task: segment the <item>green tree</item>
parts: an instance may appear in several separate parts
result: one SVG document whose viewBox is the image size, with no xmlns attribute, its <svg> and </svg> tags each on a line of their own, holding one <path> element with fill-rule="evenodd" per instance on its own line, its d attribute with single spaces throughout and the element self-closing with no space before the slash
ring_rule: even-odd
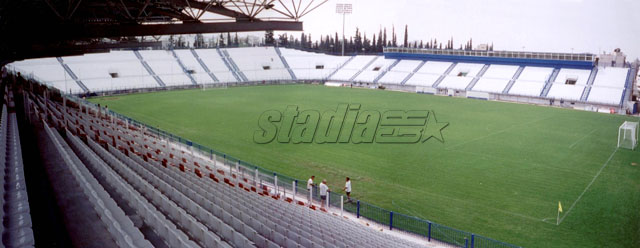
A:
<svg viewBox="0 0 640 248">
<path fill-rule="evenodd" d="M 408 25 L 405 25 L 404 41 L 404 47 L 408 47 L 409 46 L 408 37 Z"/>
<path fill-rule="evenodd" d="M 397 36 L 395 32 L 395 28 L 396 27 L 392 26 L 392 47 L 397 47 Z"/>
<path fill-rule="evenodd" d="M 385 41 L 383 41 L 382 36 L 383 36 L 382 31 L 382 29 L 380 29 L 378 35 L 377 46 L 376 51 L 378 52 L 382 52 L 383 50 L 384 44 L 385 46 Z"/>
<path fill-rule="evenodd" d="M 265 45 L 273 45 L 275 42 L 274 35 L 274 31 L 272 30 L 267 30 L 266 32 L 265 30 L 265 35 L 264 42 L 265 40 Z"/>
<path fill-rule="evenodd" d="M 384 28 L 383 39 L 382 46 L 390 46 L 388 45 L 387 34 L 386 27 Z"/>
<path fill-rule="evenodd" d="M 193 45 L 194 48 L 200 48 L 205 47 L 205 43 L 204 36 L 201 34 L 196 34 Z"/>
</svg>

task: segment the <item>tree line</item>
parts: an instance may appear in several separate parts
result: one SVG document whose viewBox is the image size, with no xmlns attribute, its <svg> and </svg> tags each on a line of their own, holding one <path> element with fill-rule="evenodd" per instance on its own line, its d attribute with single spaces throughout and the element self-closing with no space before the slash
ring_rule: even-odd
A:
<svg viewBox="0 0 640 248">
<path fill-rule="evenodd" d="M 251 40 L 249 36 L 239 38 L 238 34 L 221 33 L 206 40 L 203 34 L 196 34 L 193 44 L 182 36 L 169 36 L 168 43 L 171 48 L 197 48 L 230 47 L 274 45 L 310 51 L 336 54 L 342 52 L 342 38 L 337 32 L 332 35 L 323 35 L 316 39 L 310 34 L 304 32 L 299 35 L 295 36 L 293 34 L 283 33 L 276 36 L 273 31 L 266 31 L 264 37 L 258 40 Z M 404 26 L 404 36 L 402 41 L 398 41 L 398 34 L 393 26 L 389 35 L 386 28 L 381 28 L 377 33 L 373 33 L 371 36 L 357 28 L 353 36 L 345 37 L 344 49 L 345 53 L 351 54 L 358 53 L 383 53 L 383 47 L 402 47 L 411 48 L 444 49 L 474 50 L 472 38 L 455 48 L 453 37 L 445 41 L 438 41 L 437 39 L 409 41 L 409 32 L 408 25 Z M 493 43 L 485 49 L 493 51 Z"/>
<path fill-rule="evenodd" d="M 383 47 L 397 47 L 416 48 L 439 49 L 455 49 L 453 37 L 444 43 L 435 39 L 425 40 L 417 40 L 409 41 L 408 25 L 405 26 L 403 41 L 400 43 L 395 29 L 393 26 L 390 34 L 387 34 L 387 28 L 381 28 L 378 33 L 374 33 L 370 39 L 367 33 L 362 32 L 357 27 L 354 36 L 345 37 L 344 51 L 349 54 L 358 53 L 383 53 Z M 275 39 L 272 32 L 267 31 L 265 34 L 265 45 L 275 45 L 327 53 L 338 53 L 342 51 L 342 39 L 338 33 L 331 35 L 324 35 L 314 40 L 310 34 L 301 33 L 299 37 L 295 37 L 286 33 L 281 34 Z M 473 50 L 473 42 L 470 38 L 463 46 L 462 44 L 456 49 L 465 50 Z M 487 50 L 493 50 L 493 43 L 487 47 Z"/>
<path fill-rule="evenodd" d="M 216 36 L 206 39 L 203 34 L 196 34 L 194 39 L 192 43 L 182 35 L 175 36 L 171 34 L 168 39 L 168 46 L 171 48 L 204 48 L 227 47 L 231 47 L 250 46 L 259 45 L 262 43 L 251 42 L 249 36 L 239 38 L 238 33 L 234 33 L 233 37 L 231 33 L 221 33 Z"/>
</svg>

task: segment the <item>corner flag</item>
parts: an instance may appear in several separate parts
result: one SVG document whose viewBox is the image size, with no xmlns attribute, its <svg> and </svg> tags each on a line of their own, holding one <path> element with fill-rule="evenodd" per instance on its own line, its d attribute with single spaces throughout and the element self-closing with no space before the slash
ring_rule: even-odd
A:
<svg viewBox="0 0 640 248">
<path fill-rule="evenodd" d="M 561 202 L 559 201 L 558 205 L 558 209 L 557 220 L 556 224 L 559 225 L 559 216 L 562 211 L 563 213 Z"/>
<path fill-rule="evenodd" d="M 560 202 L 559 201 L 558 210 L 559 212 L 563 212 L 562 206 Z"/>
</svg>

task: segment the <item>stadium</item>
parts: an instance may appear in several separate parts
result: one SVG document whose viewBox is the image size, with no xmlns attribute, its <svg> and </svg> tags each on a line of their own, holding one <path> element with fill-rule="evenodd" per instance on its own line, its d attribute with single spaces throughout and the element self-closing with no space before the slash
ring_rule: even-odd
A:
<svg viewBox="0 0 640 248">
<path fill-rule="evenodd" d="M 0 38 L 1 92 L 4 99 L 0 124 L 2 204 L 2 247 L 596 247 L 639 247 L 640 157 L 637 146 L 639 116 L 640 62 L 629 60 L 620 48 L 604 53 L 495 50 L 492 43 L 473 46 L 471 40 L 456 50 L 454 42 L 408 41 L 406 25 L 404 44 L 397 44 L 395 28 L 388 41 L 386 28 L 369 39 L 356 31 L 356 39 L 337 34 L 316 41 L 302 33 L 300 41 L 288 33 L 312 31 L 302 26 L 313 12 L 335 10 L 341 19 L 353 12 L 351 3 L 327 1 L 229 1 L 225 0 L 91 1 L 19 1 L 1 4 L 1 33 L 12 35 Z M 208 42 L 202 34 L 213 34 Z"/>
</svg>

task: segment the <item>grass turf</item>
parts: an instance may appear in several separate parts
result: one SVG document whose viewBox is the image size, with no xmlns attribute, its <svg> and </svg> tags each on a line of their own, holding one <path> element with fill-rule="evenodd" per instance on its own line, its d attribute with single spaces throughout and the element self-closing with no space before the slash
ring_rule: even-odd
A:
<svg viewBox="0 0 640 248">
<path fill-rule="evenodd" d="M 630 117 L 528 105 L 364 89 L 333 88 L 308 85 L 289 85 L 284 86 L 262 86 L 221 89 L 176 91 L 96 98 L 90 99 L 115 111 L 255 164 L 301 180 L 314 173 L 317 180 L 326 178 L 334 191 L 342 188 L 345 176 L 351 176 L 355 197 L 393 211 L 431 220 L 438 223 L 518 245 L 532 247 L 640 247 L 640 166 L 633 166 L 633 162 L 640 163 L 640 151 L 616 150 L 617 127 L 625 120 L 638 120 Z M 287 105 L 298 105 L 301 110 L 312 109 L 322 112 L 335 109 L 338 103 L 361 103 L 363 110 L 419 109 L 434 110 L 439 121 L 451 123 L 443 131 L 445 144 L 432 140 L 419 144 L 285 144 L 274 142 L 266 145 L 253 143 L 253 132 L 258 129 L 258 118 L 263 111 L 274 109 L 283 111 Z M 562 223 L 556 226 L 558 200 L 563 204 Z"/>
</svg>

